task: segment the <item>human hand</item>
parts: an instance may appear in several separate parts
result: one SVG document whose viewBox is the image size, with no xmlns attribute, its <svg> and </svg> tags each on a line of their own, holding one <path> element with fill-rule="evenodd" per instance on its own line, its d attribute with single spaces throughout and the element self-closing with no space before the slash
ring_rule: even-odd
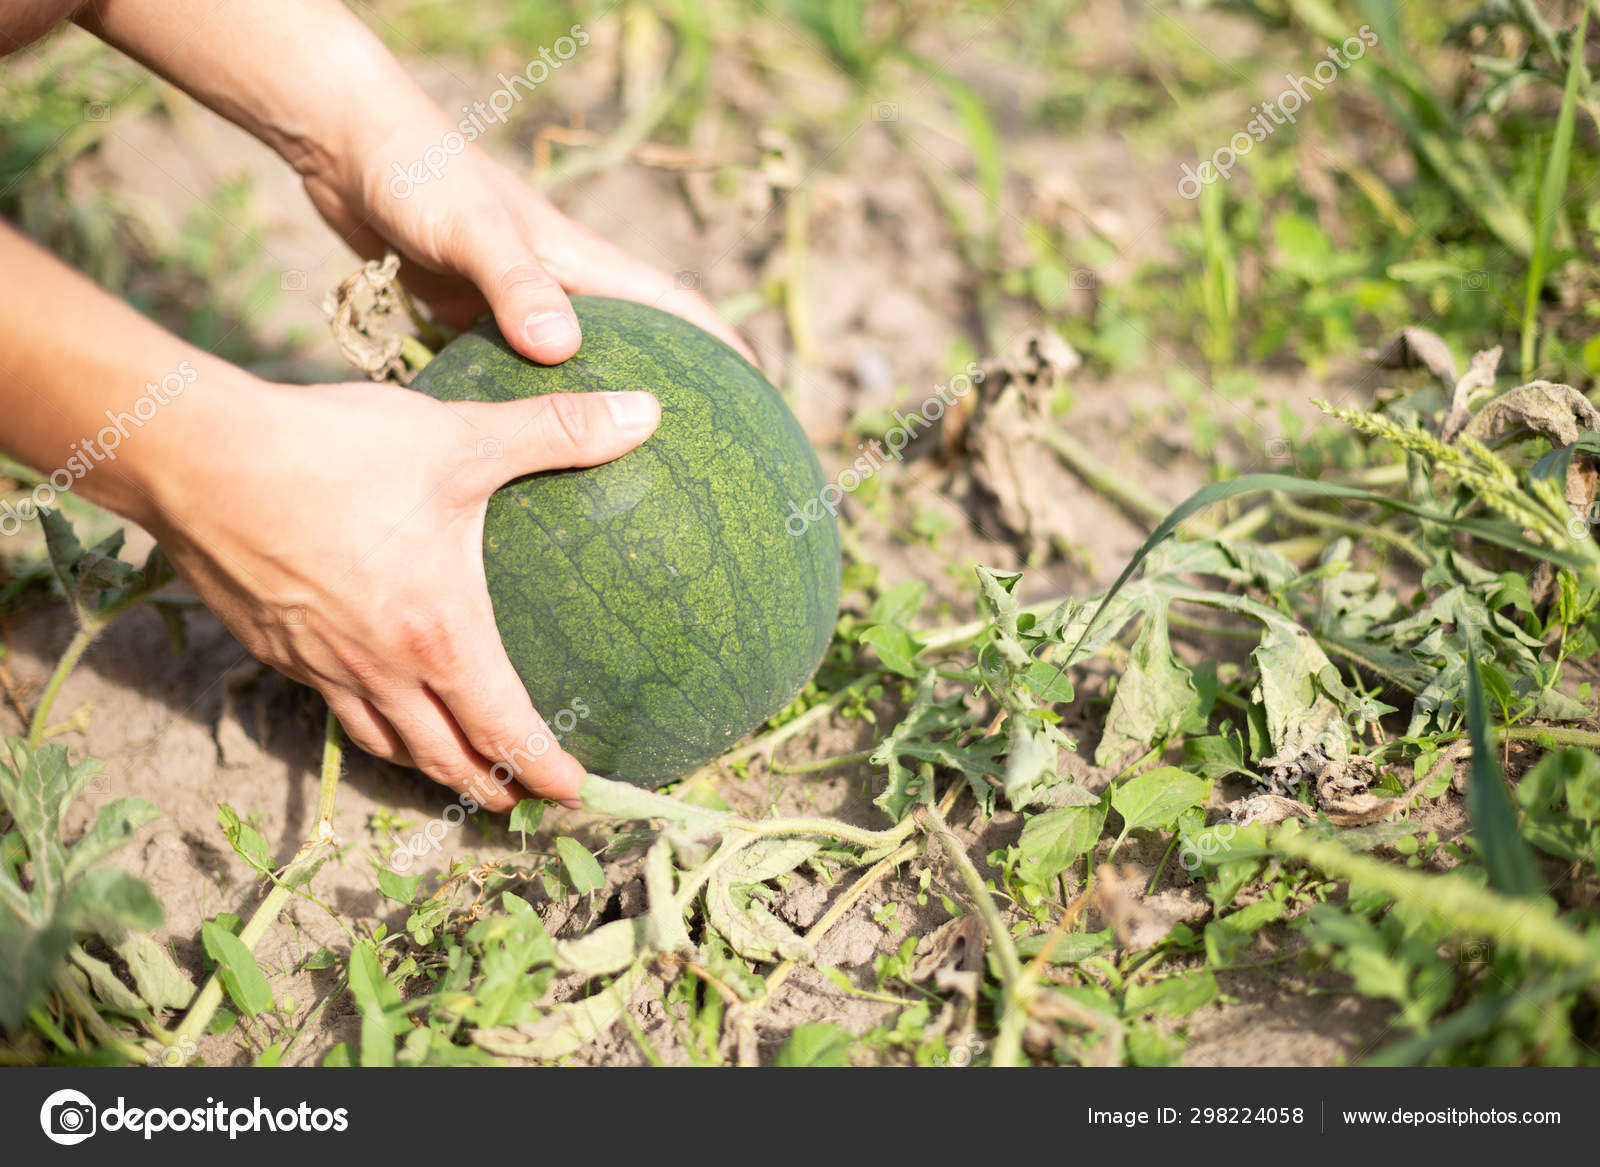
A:
<svg viewBox="0 0 1600 1167">
<path fill-rule="evenodd" d="M 754 364 L 753 352 L 694 287 L 629 255 L 560 212 L 547 199 L 471 144 L 449 160 L 439 177 L 423 183 L 400 184 L 394 168 L 437 148 L 437 138 L 410 129 L 394 135 L 363 159 L 305 174 L 305 187 L 321 214 L 359 253 L 374 259 L 392 247 L 405 262 L 401 276 L 408 290 L 428 304 L 441 320 L 465 329 L 487 309 L 492 311 L 502 334 L 523 355 L 545 364 L 559 363 L 576 353 L 582 336 L 567 293 L 599 295 L 647 303 L 683 317 L 730 344 Z"/>
<path fill-rule="evenodd" d="M 594 465 L 616 458 L 642 442 L 659 424 L 659 404 L 650 393 L 555 394 L 500 404 L 444 403 L 402 389 L 366 384 L 302 387 L 250 381 L 207 407 L 226 409 L 200 450 L 187 453 L 185 472 L 156 486 L 156 511 L 145 520 L 182 575 L 252 654 L 322 693 L 352 739 L 369 753 L 424 770 L 431 778 L 493 810 L 506 810 L 530 793 L 575 806 L 584 768 L 559 747 L 517 678 L 498 636 L 482 562 L 483 524 L 489 495 L 512 477 L 543 470 Z"/>
</svg>

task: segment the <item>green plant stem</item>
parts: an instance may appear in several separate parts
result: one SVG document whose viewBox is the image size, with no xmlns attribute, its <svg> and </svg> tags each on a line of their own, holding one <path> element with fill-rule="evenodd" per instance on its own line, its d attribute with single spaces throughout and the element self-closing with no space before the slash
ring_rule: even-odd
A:
<svg viewBox="0 0 1600 1167">
<path fill-rule="evenodd" d="M 1026 1005 L 1030 991 L 1023 981 L 1023 970 L 1016 947 L 990 892 L 966 851 L 935 807 L 925 805 L 917 808 L 911 817 L 926 832 L 937 841 L 965 884 L 986 929 L 1001 973 L 1003 1001 L 992 1065 L 1013 1068 L 1022 1063 L 1022 1038 L 1028 1015 Z"/>
<path fill-rule="evenodd" d="M 30 747 L 37 748 L 44 738 L 49 714 L 66 680 L 94 640 L 115 618 L 170 582 L 171 572 L 160 572 L 140 587 L 128 590 L 114 601 L 98 611 L 73 605 L 78 629 L 57 663 L 34 710 L 26 740 Z"/>
<path fill-rule="evenodd" d="M 273 880 L 272 888 L 238 934 L 239 939 L 251 953 L 276 920 L 283 907 L 335 847 L 335 836 L 331 826 L 342 752 L 342 731 L 337 719 L 330 709 L 325 722 L 318 817 L 311 836 L 302 845 L 295 857 Z M 186 1039 L 196 1041 L 211 1021 L 222 1002 L 223 992 L 219 967 L 201 987 L 173 1036 L 173 1044 L 180 1044 Z"/>
<path fill-rule="evenodd" d="M 318 813 L 314 838 L 321 840 L 331 839 L 334 833 L 332 826 L 342 762 L 342 727 L 331 707 L 326 714 L 321 768 Z"/>
<path fill-rule="evenodd" d="M 1258 531 L 1269 522 L 1273 516 L 1271 504 L 1261 504 L 1249 510 L 1217 530 L 1213 537 L 1219 541 L 1226 542 L 1237 541 L 1248 537 Z"/>
<path fill-rule="evenodd" d="M 1497 734 L 1506 740 L 1537 742 L 1545 738 L 1557 745 L 1600 749 L 1600 732 L 1545 726 L 1510 726 L 1491 729 L 1491 733 Z"/>
<path fill-rule="evenodd" d="M 67 678 L 79 662 L 99 632 L 101 626 L 94 624 L 85 624 L 78 629 L 57 663 L 34 709 L 26 740 L 30 747 L 37 748 L 44 739 L 48 716 Z"/>
<path fill-rule="evenodd" d="M 1342 880 L 1354 880 L 1395 900 L 1426 906 L 1455 931 L 1489 938 L 1525 953 L 1543 957 L 1576 970 L 1586 970 L 1591 979 L 1600 978 L 1600 945 L 1559 920 L 1549 899 L 1506 896 L 1452 875 L 1425 875 L 1350 851 L 1334 840 L 1316 837 L 1305 831 L 1280 829 L 1268 837 L 1267 850 L 1287 858 L 1299 860 Z"/>
<path fill-rule="evenodd" d="M 77 1052 L 75 1045 L 58 1027 L 45 1009 L 37 1006 L 28 1011 L 29 1019 L 36 1028 L 64 1054 L 72 1055 Z"/>
<path fill-rule="evenodd" d="M 132 1065 L 148 1061 L 148 1054 L 145 1048 L 123 1036 L 102 1017 L 93 1003 L 86 998 L 73 978 L 70 968 L 65 968 L 56 976 L 55 989 L 58 994 L 101 1045 L 113 1051 Z"/>
<path fill-rule="evenodd" d="M 826 818 L 808 817 L 753 819 L 691 805 L 664 795 L 589 773 L 579 791 L 586 810 L 618 818 L 661 819 L 694 829 L 742 837 L 741 847 L 761 838 L 801 835 L 820 835 L 862 848 L 869 853 L 892 849 L 905 840 L 915 828 L 910 817 L 887 830 L 873 831 Z"/>
<path fill-rule="evenodd" d="M 775 762 L 772 767 L 773 773 L 788 775 L 811 773 L 868 760 L 874 751 L 868 749 L 794 765 L 786 765 Z"/>
<path fill-rule="evenodd" d="M 1279 492 L 1273 495 L 1273 505 L 1283 517 L 1311 527 L 1338 531 L 1360 538 L 1366 538 L 1388 543 L 1424 568 L 1431 566 L 1431 560 L 1411 539 L 1382 527 L 1344 518 L 1297 504 Z"/>
</svg>

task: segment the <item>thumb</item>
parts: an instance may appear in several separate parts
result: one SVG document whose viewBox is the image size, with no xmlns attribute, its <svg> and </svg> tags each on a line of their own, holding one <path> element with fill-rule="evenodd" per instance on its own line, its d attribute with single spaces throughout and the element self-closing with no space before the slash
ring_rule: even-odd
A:
<svg viewBox="0 0 1600 1167">
<path fill-rule="evenodd" d="M 483 463 L 490 490 L 514 478 L 541 471 L 594 466 L 617 458 L 638 446 L 655 431 L 661 419 L 660 404 L 651 392 L 629 392 L 553 393 L 505 403 L 478 403 L 457 406 L 480 433 L 493 436 L 479 447 L 493 451 L 494 457 Z"/>
<path fill-rule="evenodd" d="M 580 346 L 581 332 L 576 315 L 562 287 L 532 252 L 518 245 L 508 250 L 504 234 L 489 242 L 493 232 L 479 232 L 467 258 L 466 273 L 488 301 L 500 331 L 513 348 L 526 357 L 542 364 L 557 364 L 573 356 Z"/>
</svg>

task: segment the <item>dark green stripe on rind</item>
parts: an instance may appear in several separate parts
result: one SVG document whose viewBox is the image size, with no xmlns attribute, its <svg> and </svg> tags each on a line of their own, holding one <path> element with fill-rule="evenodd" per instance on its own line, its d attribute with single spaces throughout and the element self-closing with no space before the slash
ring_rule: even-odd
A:
<svg viewBox="0 0 1600 1167">
<path fill-rule="evenodd" d="M 787 703 L 816 669 L 832 635 L 841 582 L 837 525 L 827 516 L 796 537 L 785 525 L 795 506 L 817 498 L 825 482 L 814 452 L 796 419 L 766 379 L 730 347 L 680 318 L 644 305 L 596 297 L 574 297 L 584 337 L 579 354 L 560 366 L 537 366 L 515 354 L 491 325 L 483 325 L 446 346 L 411 386 L 445 401 L 504 401 L 543 393 L 646 389 L 662 404 L 662 425 L 642 447 L 599 468 L 528 475 L 497 491 L 489 503 L 484 542 L 485 569 L 502 639 L 535 705 L 551 721 L 563 709 L 590 711 L 562 736 L 562 744 L 592 771 L 649 786 L 674 779 L 717 756 Z"/>
</svg>

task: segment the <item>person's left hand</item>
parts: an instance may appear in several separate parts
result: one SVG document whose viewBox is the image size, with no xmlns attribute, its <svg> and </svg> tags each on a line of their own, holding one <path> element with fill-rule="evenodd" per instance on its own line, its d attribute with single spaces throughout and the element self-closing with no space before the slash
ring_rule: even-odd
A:
<svg viewBox="0 0 1600 1167">
<path fill-rule="evenodd" d="M 428 148 L 429 136 L 414 130 L 391 137 L 365 160 L 340 166 L 340 175 L 306 174 L 305 187 L 322 216 L 364 257 L 378 258 L 391 246 L 402 258 L 402 283 L 445 323 L 463 329 L 489 309 L 508 342 L 525 356 L 544 364 L 561 363 L 576 352 L 582 337 L 566 293 L 601 295 L 650 304 L 681 316 L 730 344 L 754 364 L 753 353 L 700 293 L 669 274 L 637 260 L 560 212 L 545 198 L 471 144 L 446 161 L 439 176 L 420 183 L 399 183 L 399 174 Z"/>
</svg>

